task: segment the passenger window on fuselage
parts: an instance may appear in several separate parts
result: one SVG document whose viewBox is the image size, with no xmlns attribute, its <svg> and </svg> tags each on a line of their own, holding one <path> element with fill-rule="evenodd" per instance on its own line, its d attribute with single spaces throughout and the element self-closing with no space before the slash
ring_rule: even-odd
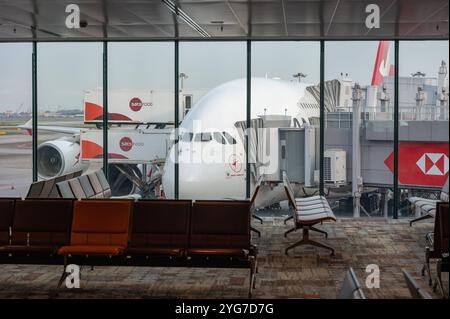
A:
<svg viewBox="0 0 450 319">
<path fill-rule="evenodd" d="M 217 132 L 213 132 L 213 137 L 216 142 L 220 144 L 226 144 L 225 138 L 223 137 L 221 133 Z"/>
<path fill-rule="evenodd" d="M 237 143 L 235 139 L 228 133 L 226 132 L 222 132 L 229 144 L 235 144 Z"/>
</svg>

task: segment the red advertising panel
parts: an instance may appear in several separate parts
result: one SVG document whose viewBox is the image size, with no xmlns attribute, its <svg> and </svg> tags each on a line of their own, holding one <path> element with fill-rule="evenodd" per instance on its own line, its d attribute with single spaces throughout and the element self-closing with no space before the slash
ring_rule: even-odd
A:
<svg viewBox="0 0 450 319">
<path fill-rule="evenodd" d="M 403 142 L 399 144 L 399 167 L 398 178 L 400 184 L 408 185 L 429 186 L 442 187 L 448 175 L 449 167 L 449 143 L 427 143 Z M 385 165 L 393 172 L 394 162 L 394 157 L 393 152 L 384 161 Z"/>
</svg>

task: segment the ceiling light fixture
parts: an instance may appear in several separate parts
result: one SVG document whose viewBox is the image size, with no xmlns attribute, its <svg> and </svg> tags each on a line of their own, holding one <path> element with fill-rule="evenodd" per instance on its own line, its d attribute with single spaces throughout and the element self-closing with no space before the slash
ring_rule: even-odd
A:
<svg viewBox="0 0 450 319">
<path fill-rule="evenodd" d="M 211 35 L 206 31 L 191 18 L 183 11 L 172 1 L 170 0 L 162 0 L 162 1 L 169 9 L 171 11 L 179 17 L 192 28 L 198 32 L 202 37 L 211 37 Z"/>
</svg>

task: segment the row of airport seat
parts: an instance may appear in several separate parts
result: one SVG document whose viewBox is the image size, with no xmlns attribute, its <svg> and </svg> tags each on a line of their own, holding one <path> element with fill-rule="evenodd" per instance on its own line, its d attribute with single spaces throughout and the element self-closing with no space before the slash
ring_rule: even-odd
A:
<svg viewBox="0 0 450 319">
<path fill-rule="evenodd" d="M 254 284 L 256 269 L 256 248 L 251 243 L 250 227 L 251 205 L 250 201 L 205 201 L 173 200 L 142 200 L 92 199 L 79 200 L 63 199 L 0 199 L 0 263 L 65 264 L 59 287 L 66 276 L 66 265 L 71 264 L 84 265 L 177 266 L 249 268 L 250 272 L 249 297 Z"/>
<path fill-rule="evenodd" d="M 409 197 L 408 199 L 411 204 L 411 208 L 419 217 L 416 218 L 410 221 L 410 225 L 418 221 L 436 217 L 436 206 L 438 202 L 449 202 L 449 178 L 448 176 L 442 188 L 439 196 L 439 200 L 419 197 Z"/>
<path fill-rule="evenodd" d="M 58 198 L 58 192 L 55 184 L 65 181 L 78 177 L 82 174 L 82 170 L 81 170 L 49 179 L 35 182 L 30 185 L 26 198 Z"/>
<path fill-rule="evenodd" d="M 103 170 L 98 170 L 89 174 L 83 175 L 57 183 L 58 197 L 62 198 L 71 199 L 113 198 L 118 199 L 138 199 L 142 197 L 138 194 L 133 194 L 121 196 L 112 196 L 112 192 L 109 184 Z"/>
</svg>

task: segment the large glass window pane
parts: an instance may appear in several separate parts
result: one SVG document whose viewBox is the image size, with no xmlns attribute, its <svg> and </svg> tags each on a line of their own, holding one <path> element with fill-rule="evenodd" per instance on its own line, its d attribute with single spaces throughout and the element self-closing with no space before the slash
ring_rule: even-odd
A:
<svg viewBox="0 0 450 319">
<path fill-rule="evenodd" d="M 393 72 L 394 43 L 386 41 L 373 41 L 369 42 L 327 42 L 325 49 L 325 99 L 324 140 L 325 144 L 323 176 L 326 196 L 337 216 L 359 216 L 363 217 L 388 216 L 392 211 L 393 202 L 391 198 L 393 190 L 393 107 L 394 103 Z"/>
<path fill-rule="evenodd" d="M 182 140 L 179 144 L 179 192 L 180 198 L 208 199 L 216 199 L 228 197 L 245 197 L 246 158 L 243 140 L 235 124 L 246 119 L 246 42 L 184 42 L 180 44 L 179 53 L 180 108 L 182 112 L 180 134 L 194 134 L 193 139 L 189 141 Z"/>
<path fill-rule="evenodd" d="M 292 42 L 252 42 L 252 99 L 251 110 L 252 126 L 250 142 L 251 176 L 251 187 L 262 174 L 264 181 L 278 182 L 282 180 L 282 172 L 285 171 L 298 197 L 305 196 L 304 190 L 308 194 L 317 192 L 319 187 L 319 179 L 314 180 L 314 172 L 319 170 L 320 96 L 319 92 L 320 70 L 320 42 Z M 280 195 L 284 196 L 284 188 L 281 183 L 276 187 L 266 188 L 267 196 L 259 196 L 256 200 L 256 207 L 261 208 L 275 205 Z M 284 210 L 280 212 L 291 214 Z"/>
<path fill-rule="evenodd" d="M 434 200 L 439 198 L 444 183 L 448 181 L 449 159 L 449 103 L 448 99 L 449 85 L 448 79 L 449 41 L 401 41 L 399 49 L 399 163 L 398 181 L 400 186 L 399 211 L 399 216 L 414 216 L 418 217 L 434 206 L 419 208 L 423 205 L 412 205 L 408 198 L 415 197 L 420 197 Z"/>
<path fill-rule="evenodd" d="M 108 161 L 109 179 L 114 195 L 140 194 L 144 197 L 153 198 L 173 194 L 174 186 L 174 181 L 173 177 L 161 186 L 161 177 L 164 171 L 173 172 L 173 162 L 164 165 L 171 145 L 171 134 L 174 128 L 175 106 L 174 83 L 174 42 L 163 42 L 143 43 L 129 42 L 113 43 L 108 43 L 108 118 L 109 122 L 108 139 Z"/>
<path fill-rule="evenodd" d="M 32 45 L 28 43 L 2 43 L 0 46 L 0 196 L 4 197 L 8 196 L 21 197 L 26 195 L 28 187 L 32 180 L 32 165 L 31 136 L 25 131 L 20 130 L 15 126 L 24 124 L 31 119 L 32 93 Z"/>
<path fill-rule="evenodd" d="M 103 146 L 101 128 L 89 122 L 88 96 L 102 88 L 102 43 L 85 43 L 77 42 L 75 43 L 38 43 L 37 49 L 38 113 L 38 174 L 40 179 L 47 179 L 81 170 L 85 174 L 93 172 L 102 168 Z M 102 117 L 101 108 L 96 116 Z"/>
</svg>

